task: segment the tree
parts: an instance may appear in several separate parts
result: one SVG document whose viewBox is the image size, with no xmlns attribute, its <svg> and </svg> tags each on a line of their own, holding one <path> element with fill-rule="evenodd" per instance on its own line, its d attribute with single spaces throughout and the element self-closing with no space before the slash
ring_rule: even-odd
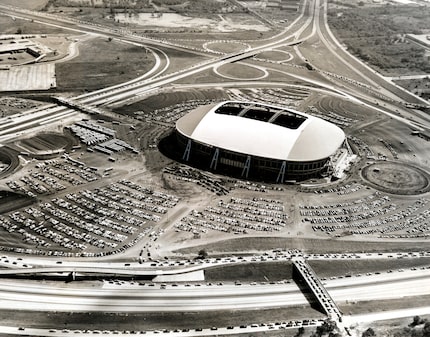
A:
<svg viewBox="0 0 430 337">
<path fill-rule="evenodd" d="M 304 327 L 300 327 L 299 329 L 298 327 L 298 330 L 294 337 L 299 337 L 303 335 L 305 331 Z"/>
<path fill-rule="evenodd" d="M 422 330 L 422 334 L 423 332 L 422 336 L 425 337 L 430 337 L 430 321 L 427 321 L 424 325 L 424 326 Z"/>
<path fill-rule="evenodd" d="M 417 325 L 422 324 L 423 322 L 420 316 L 416 315 L 418 316 L 414 316 L 413 319 L 412 323 L 410 324 L 408 325 L 412 327 L 413 327 Z"/>
<path fill-rule="evenodd" d="M 332 333 L 337 327 L 336 323 L 333 321 L 327 319 L 327 320 L 324 321 L 322 325 L 317 327 L 315 335 L 319 337 L 323 336 L 321 335 L 326 335 Z"/>
<path fill-rule="evenodd" d="M 362 333 L 362 337 L 372 337 L 376 336 L 375 331 L 370 327 Z"/>
<path fill-rule="evenodd" d="M 201 249 L 198 253 L 197 259 L 203 259 L 207 258 L 208 254 L 206 250 L 205 249 Z"/>
</svg>

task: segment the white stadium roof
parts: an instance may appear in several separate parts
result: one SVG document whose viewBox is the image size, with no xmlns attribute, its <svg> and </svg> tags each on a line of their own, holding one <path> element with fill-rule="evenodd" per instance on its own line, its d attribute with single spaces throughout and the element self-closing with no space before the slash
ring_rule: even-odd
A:
<svg viewBox="0 0 430 337">
<path fill-rule="evenodd" d="M 177 131 L 193 141 L 231 151 L 260 157 L 290 161 L 313 161 L 323 159 L 333 155 L 345 140 L 345 134 L 340 128 L 333 124 L 315 117 L 289 109 L 253 102 L 229 101 L 210 105 L 202 106 L 192 111 L 178 120 L 176 124 Z M 276 120 L 280 120 L 284 117 L 295 125 L 281 123 L 276 124 Z M 222 111 L 230 109 L 231 106 L 232 114 Z"/>
</svg>

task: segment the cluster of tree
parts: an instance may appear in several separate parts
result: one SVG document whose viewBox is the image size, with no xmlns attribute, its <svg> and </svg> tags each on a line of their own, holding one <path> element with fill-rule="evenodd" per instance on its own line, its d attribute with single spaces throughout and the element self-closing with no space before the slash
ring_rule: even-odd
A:
<svg viewBox="0 0 430 337">
<path fill-rule="evenodd" d="M 410 324 L 399 331 L 394 332 L 393 337 L 430 337 L 430 323 L 427 319 L 423 319 L 419 316 L 415 316 Z M 362 333 L 362 337 L 373 337 L 377 336 L 374 330 L 370 327 Z"/>
<path fill-rule="evenodd" d="M 404 328 L 400 331 L 398 331 L 394 333 L 394 337 L 430 337 L 430 321 L 426 320 L 427 319 L 422 319 L 418 316 L 413 317 L 413 321 L 409 326 Z"/>
<path fill-rule="evenodd" d="M 425 49 L 411 43 L 406 39 L 404 34 L 408 33 L 415 34 L 420 33 L 423 26 L 428 18 L 422 16 L 422 10 L 416 7 L 402 7 L 402 11 L 400 15 L 397 9 L 394 13 L 392 7 L 380 7 L 333 10 L 329 12 L 329 23 L 335 33 L 347 46 L 350 51 L 363 60 L 377 67 L 382 70 L 393 71 L 404 69 L 408 71 L 429 72 L 430 68 L 430 63 L 424 58 Z"/>
<path fill-rule="evenodd" d="M 226 5 L 224 2 L 215 1 L 209 0 L 189 0 L 187 1 L 179 1 L 179 3 L 175 5 L 170 5 L 169 8 L 173 11 L 180 13 L 220 13 Z M 174 0 L 153 0 L 161 3 L 170 2 L 177 2 Z"/>
<path fill-rule="evenodd" d="M 332 4 L 344 7 L 355 8 L 356 6 L 355 4 L 346 2 L 344 1 L 340 1 L 335 0 L 331 1 Z"/>
<path fill-rule="evenodd" d="M 118 9 L 131 8 L 135 9 L 152 8 L 149 0 L 104 0 L 100 3 L 99 1 L 89 0 L 71 1 L 73 0 L 49 0 L 45 6 L 43 10 L 47 10 L 51 7 L 97 7 L 113 9 Z"/>
<path fill-rule="evenodd" d="M 322 325 L 317 327 L 315 331 L 311 335 L 311 337 L 320 337 L 324 336 L 333 337 L 340 337 L 343 335 L 339 333 L 336 323 L 336 322 L 333 321 L 328 319 L 324 321 Z"/>
<path fill-rule="evenodd" d="M 415 316 L 410 324 L 399 331 L 394 332 L 393 337 L 430 337 L 430 321 L 424 319 L 419 316 Z M 330 320 L 325 320 L 321 326 L 317 327 L 315 331 L 309 337 L 320 337 L 324 336 L 333 337 L 340 337 L 342 336 L 339 331 L 335 322 Z M 362 333 L 361 337 L 377 337 L 377 334 L 371 326 Z M 305 332 L 305 328 L 299 328 L 297 332 L 293 337 L 302 337 Z"/>
</svg>

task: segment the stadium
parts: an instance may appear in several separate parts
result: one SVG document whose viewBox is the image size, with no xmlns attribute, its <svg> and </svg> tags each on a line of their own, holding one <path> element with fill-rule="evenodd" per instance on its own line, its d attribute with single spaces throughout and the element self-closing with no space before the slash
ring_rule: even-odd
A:
<svg viewBox="0 0 430 337">
<path fill-rule="evenodd" d="M 178 120 L 174 131 L 175 151 L 179 160 L 203 169 L 232 176 L 239 176 L 243 178 L 282 183 L 287 181 L 302 180 L 314 177 L 321 177 L 333 170 L 333 161 L 341 155 L 341 147 L 346 144 L 345 134 L 339 127 L 324 120 L 286 108 L 252 102 L 224 101 L 224 102 L 201 106 L 193 110 Z"/>
</svg>

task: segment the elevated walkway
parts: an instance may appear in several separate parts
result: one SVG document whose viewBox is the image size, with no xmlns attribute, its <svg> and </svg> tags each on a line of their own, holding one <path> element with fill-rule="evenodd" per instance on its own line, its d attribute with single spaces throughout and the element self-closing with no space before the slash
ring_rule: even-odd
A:
<svg viewBox="0 0 430 337">
<path fill-rule="evenodd" d="M 304 281 L 308 289 L 312 291 L 313 298 L 317 300 L 320 307 L 327 315 L 331 320 L 338 322 L 342 322 L 342 314 L 337 305 L 331 297 L 311 267 L 307 263 L 304 258 L 297 257 L 292 259 L 293 265 L 293 277 L 297 281 L 298 278 Z"/>
</svg>

